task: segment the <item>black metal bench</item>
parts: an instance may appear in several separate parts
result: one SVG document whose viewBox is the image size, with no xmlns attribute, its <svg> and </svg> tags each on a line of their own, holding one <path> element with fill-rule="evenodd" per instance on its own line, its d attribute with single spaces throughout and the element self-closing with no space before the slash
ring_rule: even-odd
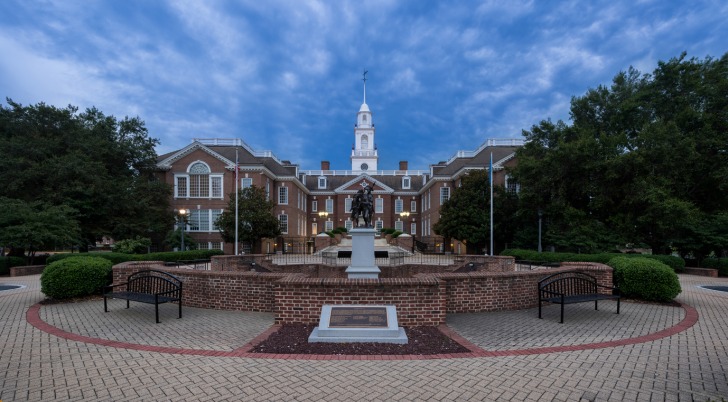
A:
<svg viewBox="0 0 728 402">
<path fill-rule="evenodd" d="M 619 314 L 620 308 L 620 296 L 618 288 L 598 284 L 595 277 L 579 272 L 573 272 L 569 271 L 550 275 L 544 278 L 538 283 L 539 302 L 539 318 L 542 318 L 542 303 L 547 302 L 561 305 L 561 318 L 560 322 L 563 323 L 564 311 L 564 305 L 568 304 L 594 301 L 595 305 L 595 310 L 598 310 L 598 300 L 617 299 L 617 314 Z M 608 292 L 599 292 L 600 288 Z"/>
<path fill-rule="evenodd" d="M 129 308 L 129 301 L 135 301 L 155 305 L 156 324 L 160 322 L 159 317 L 159 304 L 170 302 L 178 302 L 179 306 L 179 318 L 182 318 L 182 281 L 173 275 L 165 272 L 154 270 L 143 270 L 129 276 L 126 283 L 109 286 L 104 287 L 103 297 L 104 299 L 104 311 L 108 313 L 107 298 L 126 299 L 126 308 Z M 112 291 L 115 287 L 124 287 L 124 290 Z"/>
</svg>

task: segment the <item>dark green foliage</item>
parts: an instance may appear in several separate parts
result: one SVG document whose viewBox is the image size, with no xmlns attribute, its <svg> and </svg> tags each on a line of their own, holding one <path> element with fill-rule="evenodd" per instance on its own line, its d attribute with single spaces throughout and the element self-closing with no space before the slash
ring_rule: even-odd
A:
<svg viewBox="0 0 728 402">
<path fill-rule="evenodd" d="M 330 232 L 334 234 L 340 234 L 344 235 L 348 233 L 348 230 L 344 227 L 337 227 Z"/>
<path fill-rule="evenodd" d="M 573 253 L 544 252 L 540 253 L 533 250 L 511 249 L 503 250 L 500 255 L 512 256 L 519 260 L 523 260 L 543 262 L 594 262 L 606 264 L 612 259 L 616 257 L 637 258 L 646 258 L 659 261 L 670 267 L 676 272 L 682 272 L 685 266 L 685 262 L 682 258 L 673 256 L 661 255 L 630 254 L 612 253 L 581 254 Z"/>
<path fill-rule="evenodd" d="M 728 276 L 728 259 L 707 258 L 702 261 L 701 265 L 706 268 L 713 268 L 718 270 L 720 276 Z"/>
<path fill-rule="evenodd" d="M 396 238 L 403 234 L 403 232 L 398 230 L 396 230 L 391 234 L 392 238 Z"/>
<path fill-rule="evenodd" d="M 147 238 L 143 238 L 137 235 L 135 239 L 130 239 L 120 240 L 115 242 L 112 248 L 113 252 L 131 254 L 143 254 L 148 252 L 149 248 L 152 244 L 151 239 Z"/>
<path fill-rule="evenodd" d="M 68 208 L 62 216 L 69 216 L 75 223 L 68 226 L 68 237 L 55 239 L 55 246 L 78 245 L 83 249 L 105 235 L 117 238 L 128 238 L 137 235 L 164 234 L 171 224 L 173 215 L 167 204 L 172 189 L 153 178 L 156 168 L 156 153 L 154 148 L 158 141 L 148 137 L 144 122 L 137 118 L 116 119 L 92 108 L 80 113 L 76 107 L 58 108 L 41 103 L 36 105 L 23 106 L 8 99 L 8 107 L 0 106 L 0 179 L 5 197 L 22 202 L 40 204 L 39 213 L 54 208 Z"/>
<path fill-rule="evenodd" d="M 275 206 L 274 202 L 266 199 L 265 189 L 255 186 L 238 190 L 238 240 L 242 242 L 250 242 L 253 252 L 260 252 L 260 241 L 264 238 L 275 238 L 281 234 L 279 219 L 273 213 Z M 235 194 L 231 193 L 229 199 L 228 208 L 217 219 L 216 224 L 225 242 L 234 243 L 235 239 Z"/>
<path fill-rule="evenodd" d="M 220 250 L 191 250 L 182 252 L 163 252 L 143 254 L 128 254 L 111 252 L 97 253 L 71 253 L 55 254 L 48 258 L 47 263 L 51 263 L 65 259 L 80 256 L 89 256 L 106 259 L 115 265 L 123 262 L 132 261 L 158 261 L 171 262 L 204 259 L 208 259 L 214 255 L 220 255 L 225 254 Z"/>
<path fill-rule="evenodd" d="M 559 251 L 594 252 L 610 250 L 627 244 L 646 245 L 657 254 L 670 254 L 674 251 L 700 259 L 713 252 L 717 255 L 728 248 L 728 185 L 728 86 L 728 53 L 719 59 L 688 59 L 685 54 L 665 62 L 660 62 L 652 74 L 643 74 L 632 68 L 615 76 L 611 86 L 600 86 L 571 101 L 571 125 L 545 120 L 524 133 L 528 143 L 517 151 L 518 163 L 511 173 L 521 185 L 519 213 L 527 215 L 541 209 L 544 215 L 543 245 L 556 247 Z M 515 225 L 514 243 L 520 244 L 522 239 L 533 238 L 533 229 Z M 537 221 L 531 217 L 531 228 L 535 227 Z M 535 244 L 522 244 L 530 248 L 535 248 Z"/>
<path fill-rule="evenodd" d="M 17 266 L 23 266 L 27 264 L 25 259 L 20 257 L 10 257 L 6 256 L 4 257 L 0 257 L 0 275 L 9 275 L 9 268 Z"/>
<path fill-rule="evenodd" d="M 624 257 L 615 257 L 607 263 L 614 268 L 614 276 L 615 282 L 625 297 L 632 297 L 644 300 L 665 302 L 673 300 L 681 291 L 681 287 L 676 273 L 669 267 L 658 261 L 647 258 L 638 257 L 634 258 Z"/>
<path fill-rule="evenodd" d="M 41 276 L 41 291 L 48 297 L 54 299 L 64 299 L 91 295 L 99 292 L 103 286 L 108 285 L 111 281 L 112 263 L 106 259 L 95 257 L 82 257 L 77 256 L 69 258 L 51 263 L 46 267 Z"/>
</svg>

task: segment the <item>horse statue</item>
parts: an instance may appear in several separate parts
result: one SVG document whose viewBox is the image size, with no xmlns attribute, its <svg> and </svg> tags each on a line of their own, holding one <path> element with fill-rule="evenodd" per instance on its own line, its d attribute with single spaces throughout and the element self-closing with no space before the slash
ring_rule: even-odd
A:
<svg viewBox="0 0 728 402">
<path fill-rule="evenodd" d="M 364 220 L 364 228 L 371 228 L 371 220 L 373 213 L 373 201 L 372 190 L 370 186 L 367 186 L 366 193 L 364 189 L 359 190 L 353 200 L 351 210 L 351 219 L 355 222 L 357 227 L 360 227 L 359 222 L 360 218 Z"/>
</svg>

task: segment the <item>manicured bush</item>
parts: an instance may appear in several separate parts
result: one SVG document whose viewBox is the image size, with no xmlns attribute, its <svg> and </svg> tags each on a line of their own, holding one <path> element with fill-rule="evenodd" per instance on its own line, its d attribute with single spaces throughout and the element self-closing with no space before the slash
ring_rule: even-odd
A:
<svg viewBox="0 0 728 402">
<path fill-rule="evenodd" d="M 78 257 L 68 258 L 51 263 L 46 267 L 41 276 L 41 291 L 48 297 L 54 299 L 64 299 L 85 296 L 100 292 L 102 287 L 111 283 L 112 262 L 103 258 L 93 257 Z"/>
<path fill-rule="evenodd" d="M 647 258 L 659 261 L 669 266 L 676 272 L 682 272 L 685 266 L 685 262 L 682 258 L 673 256 L 663 255 L 632 254 L 610 253 L 586 254 L 569 253 L 547 252 L 538 252 L 533 250 L 513 249 L 505 249 L 500 255 L 512 256 L 519 260 L 526 260 L 550 263 L 559 262 L 594 262 L 606 264 L 612 259 L 616 257 L 639 258 Z"/>
<path fill-rule="evenodd" d="M 152 244 L 151 239 L 137 236 L 136 238 L 132 239 L 127 239 L 116 241 L 112 248 L 113 251 L 118 253 L 135 254 L 143 254 L 148 252 L 149 248 Z"/>
<path fill-rule="evenodd" d="M 83 256 L 97 257 L 109 260 L 115 265 L 123 262 L 132 261 L 157 261 L 174 262 L 182 260 L 187 260 L 208 259 L 214 255 L 220 255 L 225 254 L 220 250 L 189 250 L 181 252 L 163 252 L 144 254 L 130 254 L 109 252 L 89 253 L 72 253 L 56 254 L 48 258 L 48 263 L 50 263 L 68 258 Z"/>
<path fill-rule="evenodd" d="M 614 278 L 623 295 L 649 301 L 656 301 L 665 302 L 673 300 L 682 290 L 676 273 L 668 266 L 656 260 L 642 257 L 623 257 L 614 258 L 607 263 L 614 269 Z"/>
<path fill-rule="evenodd" d="M 0 275 L 8 275 L 10 267 L 27 265 L 25 258 L 5 256 L 6 257 L 0 257 Z"/>
<path fill-rule="evenodd" d="M 708 258 L 702 261 L 701 266 L 707 268 L 712 268 L 718 270 L 720 276 L 728 276 L 728 259 Z"/>
<path fill-rule="evenodd" d="M 392 236 L 392 238 L 396 238 L 403 234 L 403 232 L 398 230 L 396 230 L 391 234 Z"/>
</svg>

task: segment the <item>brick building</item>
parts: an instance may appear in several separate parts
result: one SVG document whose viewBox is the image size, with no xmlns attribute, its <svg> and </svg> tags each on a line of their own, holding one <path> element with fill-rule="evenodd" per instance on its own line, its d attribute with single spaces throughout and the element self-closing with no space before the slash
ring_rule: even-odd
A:
<svg viewBox="0 0 728 402">
<path fill-rule="evenodd" d="M 446 245 L 431 229 L 438 220 L 440 207 L 450 196 L 464 174 L 473 169 L 488 169 L 491 152 L 493 156 L 494 183 L 517 191 L 516 185 L 509 181 L 504 169 L 515 164 L 515 150 L 524 143 L 520 139 L 488 140 L 474 151 L 459 151 L 448 160 L 431 165 L 428 170 L 410 170 L 407 161 L 400 161 L 398 170 L 378 170 L 378 151 L 375 144 L 375 128 L 364 90 L 364 100 L 358 112 L 354 133 L 354 146 L 351 153 L 352 170 L 331 170 L 329 162 L 323 160 L 319 170 L 303 170 L 291 162 L 279 159 L 269 151 L 255 151 L 240 139 L 194 139 L 188 146 L 158 157 L 159 179 L 174 187 L 171 204 L 175 210 L 188 209 L 190 213 L 186 230 L 196 241 L 198 248 L 222 249 L 227 253 L 234 253 L 234 244 L 223 243 L 214 221 L 227 206 L 235 187 L 236 152 L 239 162 L 240 189 L 253 185 L 263 188 L 276 205 L 274 212 L 281 225 L 282 237 L 263 241 L 262 250 L 250 250 L 248 245 L 242 245 L 240 250 L 267 253 L 278 251 L 300 253 L 311 252 L 312 236 L 339 227 L 353 228 L 349 208 L 357 191 L 367 185 L 372 185 L 375 203 L 372 221 L 376 228 L 396 228 L 431 246 L 429 250 L 464 252 L 457 244 Z"/>
</svg>

